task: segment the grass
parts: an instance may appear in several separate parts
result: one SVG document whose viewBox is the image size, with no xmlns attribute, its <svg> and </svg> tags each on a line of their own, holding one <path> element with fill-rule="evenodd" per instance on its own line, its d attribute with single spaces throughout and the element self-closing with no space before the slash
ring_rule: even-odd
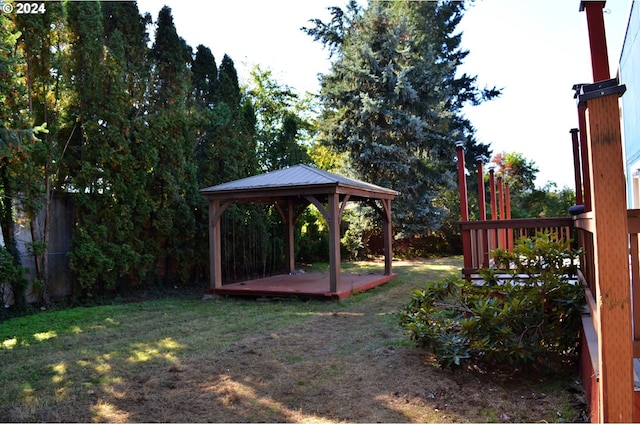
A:
<svg viewBox="0 0 640 424">
<path fill-rule="evenodd" d="M 199 298 L 145 302 L 49 311 L 34 315 L 7 320 L 0 325 L 0 421 L 28 422 L 43 421 L 123 422 L 140 421 L 300 421 L 304 422 L 375 421 L 389 422 L 432 421 L 438 422 L 492 420 L 507 416 L 522 420 L 558 420 L 558 410 L 567 420 L 569 398 L 564 381 L 574 375 L 517 380 L 467 371 L 454 374 L 434 367 L 427 354 L 411 345 L 398 327 L 395 311 L 408 300 L 412 289 L 460 270 L 460 257 L 393 264 L 400 277 L 380 287 L 339 302 L 290 299 L 267 302 L 231 299 L 204 301 Z M 517 406 L 533 392 L 541 392 L 541 387 L 550 389 L 542 400 L 535 398 L 536 408 Z M 343 267 L 365 273 L 381 264 L 349 263 Z M 512 403 L 495 402 L 491 390 Z"/>
</svg>

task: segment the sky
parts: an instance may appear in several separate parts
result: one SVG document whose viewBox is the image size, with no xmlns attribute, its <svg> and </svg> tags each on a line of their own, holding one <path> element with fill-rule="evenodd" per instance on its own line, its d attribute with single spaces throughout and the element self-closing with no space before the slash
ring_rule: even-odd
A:
<svg viewBox="0 0 640 424">
<path fill-rule="evenodd" d="M 537 186 L 543 186 L 549 182 L 574 188 L 572 149 L 570 129 L 577 127 L 577 110 L 572 88 L 575 83 L 593 83 L 585 12 L 579 12 L 580 0 L 475 0 L 468 8 L 458 28 L 462 35 L 462 46 L 469 54 L 460 70 L 476 77 L 479 87 L 501 87 L 503 96 L 479 106 L 465 108 L 464 113 L 476 129 L 476 138 L 483 143 L 490 144 L 493 152 L 520 153 L 538 167 Z M 311 25 L 308 20 L 318 18 L 326 22 L 330 19 L 329 6 L 345 7 L 347 0 L 215 0 L 206 2 L 191 0 L 138 0 L 139 9 L 152 15 L 155 23 L 159 10 L 165 5 L 171 8 L 177 32 L 194 50 L 200 44 L 210 47 L 219 65 L 225 53 L 231 57 L 242 81 L 256 63 L 264 70 L 271 70 L 279 84 L 290 86 L 301 93 L 318 91 L 318 75 L 327 72 L 330 67 L 328 52 L 299 28 Z M 605 7 L 605 20 L 611 77 L 615 76 L 632 0 L 607 0 Z"/>
</svg>

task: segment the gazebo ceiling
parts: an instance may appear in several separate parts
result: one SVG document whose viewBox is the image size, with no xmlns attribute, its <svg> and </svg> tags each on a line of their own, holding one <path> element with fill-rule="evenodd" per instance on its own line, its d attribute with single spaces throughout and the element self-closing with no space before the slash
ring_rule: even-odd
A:
<svg viewBox="0 0 640 424">
<path fill-rule="evenodd" d="M 297 165 L 291 167 L 222 184 L 202 189 L 200 191 L 204 197 L 210 200 L 236 201 L 247 202 L 255 201 L 272 202 L 282 198 L 302 198 L 309 195 L 347 194 L 351 196 L 351 200 L 378 199 L 392 199 L 399 193 L 393 190 L 328 172 L 308 165 Z"/>
</svg>

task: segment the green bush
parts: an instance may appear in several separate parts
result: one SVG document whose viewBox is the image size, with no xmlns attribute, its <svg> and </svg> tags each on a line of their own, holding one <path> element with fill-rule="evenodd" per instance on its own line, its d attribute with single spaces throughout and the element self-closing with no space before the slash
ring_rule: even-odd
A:
<svg viewBox="0 0 640 424">
<path fill-rule="evenodd" d="M 0 246 L 0 300 L 4 300 L 2 306 L 4 307 L 4 301 L 6 296 L 5 292 L 6 288 L 5 284 L 8 284 L 11 289 L 16 307 L 21 307 L 25 305 L 25 289 L 27 288 L 28 282 L 24 276 L 27 270 L 23 267 L 15 264 L 15 260 L 9 251 L 4 246 Z"/>
<path fill-rule="evenodd" d="M 483 281 L 480 285 L 454 276 L 414 291 L 411 299 L 399 312 L 400 325 L 405 329 L 416 344 L 433 352 L 442 367 L 455 367 L 472 362 L 485 362 L 493 364 L 523 365 L 535 363 L 552 364 L 553 360 L 573 355 L 576 351 L 584 301 L 583 289 L 575 280 L 575 262 L 580 252 L 569 250 L 568 243 L 555 241 L 547 234 L 539 233 L 534 237 L 517 240 L 513 253 L 498 249 L 492 253 L 499 271 L 491 268 L 482 272 Z"/>
</svg>

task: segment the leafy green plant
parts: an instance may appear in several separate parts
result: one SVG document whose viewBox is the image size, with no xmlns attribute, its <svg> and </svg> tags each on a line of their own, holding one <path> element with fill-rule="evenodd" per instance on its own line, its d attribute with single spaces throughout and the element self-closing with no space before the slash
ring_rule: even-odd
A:
<svg viewBox="0 0 640 424">
<path fill-rule="evenodd" d="M 399 312 L 400 325 L 408 332 L 412 341 L 434 353 L 441 367 L 456 367 L 471 361 L 483 361 L 495 364 L 521 365 L 535 363 L 549 363 L 554 358 L 575 354 L 584 298 L 582 288 L 575 280 L 576 260 L 580 252 L 570 250 L 568 243 L 554 240 L 548 233 L 538 233 L 535 237 L 518 239 L 512 252 L 497 250 L 493 252 L 497 269 L 489 269 L 481 271 L 482 283 L 476 283 L 457 277 L 450 277 L 414 291 L 411 299 Z"/>
<path fill-rule="evenodd" d="M 10 296 L 6 291 L 8 285 L 10 288 L 16 305 L 21 306 L 25 304 L 24 292 L 28 283 L 24 276 L 26 270 L 23 266 L 16 265 L 13 257 L 7 248 L 0 246 L 0 300 L 4 301 L 9 300 Z"/>
</svg>

